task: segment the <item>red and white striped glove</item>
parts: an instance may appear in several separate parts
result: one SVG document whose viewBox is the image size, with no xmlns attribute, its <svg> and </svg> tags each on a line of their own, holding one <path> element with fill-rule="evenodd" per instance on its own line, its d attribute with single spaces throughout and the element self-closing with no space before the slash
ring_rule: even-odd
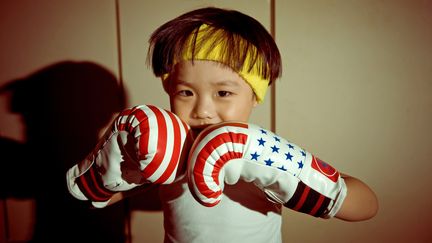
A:
<svg viewBox="0 0 432 243">
<path fill-rule="evenodd" d="M 151 105 L 140 105 L 122 111 L 95 148 L 84 160 L 70 168 L 67 172 L 67 183 L 69 191 L 75 198 L 82 200 L 90 200 L 95 207 L 105 207 L 114 193 L 128 190 L 147 183 L 158 184 L 170 184 L 184 174 L 185 168 L 181 162 L 182 153 L 188 155 L 185 146 L 190 127 L 174 114 L 170 112 Z"/>
<path fill-rule="evenodd" d="M 202 204 L 210 207 L 218 204 L 221 199 L 224 183 L 234 184 L 240 179 L 248 182 L 252 182 L 261 189 L 271 201 L 282 204 L 291 209 L 318 217 L 329 218 L 334 216 L 340 208 L 346 195 L 347 190 L 345 182 L 340 176 L 339 172 L 332 167 L 298 146 L 284 139 L 269 131 L 252 124 L 233 122 L 225 122 L 208 127 L 202 131 L 196 139 L 189 154 L 188 167 L 188 177 L 189 187 L 196 200 Z"/>
</svg>

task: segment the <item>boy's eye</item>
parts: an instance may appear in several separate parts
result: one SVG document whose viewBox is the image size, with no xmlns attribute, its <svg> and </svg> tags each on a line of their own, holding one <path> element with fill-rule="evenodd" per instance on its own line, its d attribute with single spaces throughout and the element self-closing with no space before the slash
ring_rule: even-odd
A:
<svg viewBox="0 0 432 243">
<path fill-rule="evenodd" d="M 182 91 L 178 91 L 177 94 L 181 96 L 191 96 L 193 95 L 192 91 L 188 90 L 180 90 Z"/>
<path fill-rule="evenodd" d="M 228 91 L 218 91 L 218 96 L 222 97 L 226 97 L 232 95 L 232 92 Z"/>
</svg>

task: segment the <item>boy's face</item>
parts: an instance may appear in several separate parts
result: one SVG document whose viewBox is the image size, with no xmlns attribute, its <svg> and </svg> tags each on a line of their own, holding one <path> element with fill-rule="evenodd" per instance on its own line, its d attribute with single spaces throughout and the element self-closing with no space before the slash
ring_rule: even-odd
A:
<svg viewBox="0 0 432 243">
<path fill-rule="evenodd" d="M 173 73 L 171 73 L 168 82 L 168 91 L 170 98 L 171 110 L 194 129 L 199 130 L 209 125 L 231 120 L 247 122 L 252 110 L 257 104 L 255 96 L 249 84 L 241 78 L 238 74 L 228 67 L 216 62 L 208 61 L 184 61 L 177 64 Z"/>
</svg>

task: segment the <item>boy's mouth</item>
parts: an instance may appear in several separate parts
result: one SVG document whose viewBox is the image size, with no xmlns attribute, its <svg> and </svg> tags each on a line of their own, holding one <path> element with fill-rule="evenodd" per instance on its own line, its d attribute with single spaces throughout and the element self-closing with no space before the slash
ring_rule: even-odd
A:
<svg viewBox="0 0 432 243">
<path fill-rule="evenodd" d="M 205 125 L 201 126 L 191 127 L 192 134 L 195 139 L 205 128 L 209 126 L 210 125 Z"/>
</svg>

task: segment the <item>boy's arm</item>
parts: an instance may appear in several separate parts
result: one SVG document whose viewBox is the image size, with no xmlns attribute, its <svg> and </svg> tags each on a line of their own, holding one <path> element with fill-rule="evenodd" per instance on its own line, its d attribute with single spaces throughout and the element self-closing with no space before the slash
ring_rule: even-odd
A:
<svg viewBox="0 0 432 243">
<path fill-rule="evenodd" d="M 343 220 L 350 221 L 358 221 L 370 219 L 376 215 L 378 210 L 378 201 L 376 196 L 372 189 L 362 181 L 358 179 L 345 174 L 341 174 L 342 178 L 344 179 L 347 186 L 347 195 L 341 207 L 335 217 Z"/>
<path fill-rule="evenodd" d="M 118 202 L 126 198 L 127 196 L 122 192 L 118 192 L 114 194 L 113 194 L 111 198 L 107 204 L 106 206 L 109 206 Z"/>
<path fill-rule="evenodd" d="M 108 206 L 116 203 L 127 198 L 129 198 L 135 196 L 139 194 L 145 194 L 154 189 L 157 189 L 158 185 L 152 184 L 145 184 L 127 191 L 115 192 L 117 193 L 113 194 L 108 203 L 106 206 Z"/>
</svg>

